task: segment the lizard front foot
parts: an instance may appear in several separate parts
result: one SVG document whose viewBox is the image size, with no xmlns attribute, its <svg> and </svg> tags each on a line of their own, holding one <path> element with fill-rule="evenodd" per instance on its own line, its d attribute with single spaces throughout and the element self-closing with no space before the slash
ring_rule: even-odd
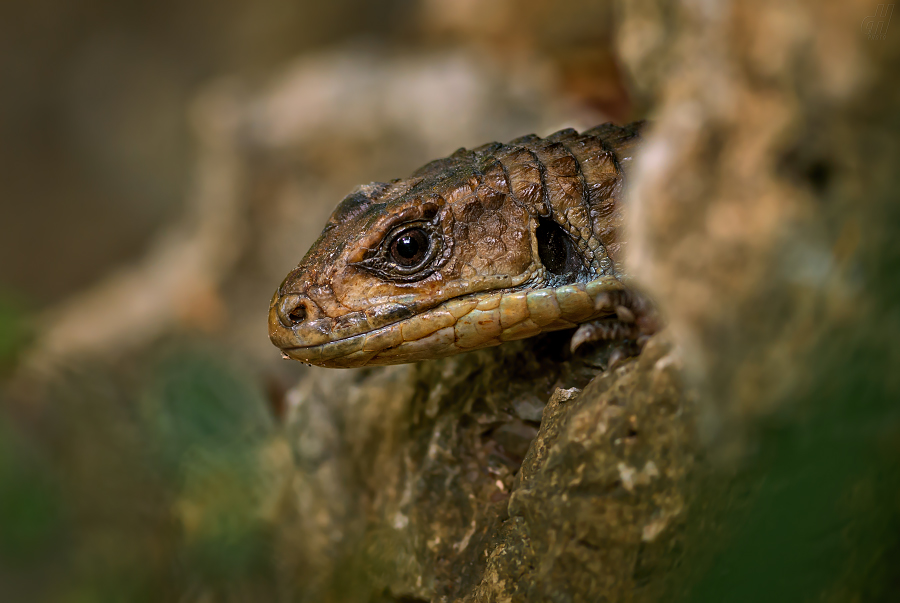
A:
<svg viewBox="0 0 900 603">
<path fill-rule="evenodd" d="M 625 358 L 638 355 L 649 337 L 659 330 L 661 325 L 659 315 L 652 303 L 642 295 L 633 293 L 626 295 L 620 295 L 615 298 L 609 295 L 598 298 L 595 305 L 598 310 L 605 308 L 613 310 L 616 316 L 582 323 L 573 335 L 569 346 L 573 353 L 584 344 L 602 342 L 618 342 L 623 345 L 616 345 L 610 356 L 607 370 Z"/>
</svg>

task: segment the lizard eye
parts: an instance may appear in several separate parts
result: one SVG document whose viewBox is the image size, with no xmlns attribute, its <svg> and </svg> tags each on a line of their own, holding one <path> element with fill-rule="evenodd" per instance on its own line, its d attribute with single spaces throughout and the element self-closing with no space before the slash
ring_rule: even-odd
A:
<svg viewBox="0 0 900 603">
<path fill-rule="evenodd" d="M 351 265 L 373 273 L 383 279 L 398 282 L 414 282 L 426 278 L 447 261 L 449 256 L 447 252 L 452 242 L 442 235 L 437 216 L 429 221 L 421 220 L 402 224 L 389 231 L 376 249 L 370 250 L 370 256 Z"/>
<path fill-rule="evenodd" d="M 401 232 L 393 238 L 389 246 L 390 259 L 400 266 L 407 268 L 418 265 L 427 256 L 431 245 L 430 234 L 421 228 L 411 228 Z"/>
</svg>

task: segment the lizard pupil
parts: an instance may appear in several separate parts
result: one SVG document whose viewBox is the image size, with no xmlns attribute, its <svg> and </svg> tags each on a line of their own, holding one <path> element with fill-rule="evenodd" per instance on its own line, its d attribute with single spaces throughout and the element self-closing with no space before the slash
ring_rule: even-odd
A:
<svg viewBox="0 0 900 603">
<path fill-rule="evenodd" d="M 405 231 L 399 234 L 392 242 L 390 246 L 390 254 L 392 259 L 401 266 L 410 267 L 415 265 L 422 261 L 429 249 L 429 238 L 427 233 L 423 229 L 414 228 Z"/>
</svg>

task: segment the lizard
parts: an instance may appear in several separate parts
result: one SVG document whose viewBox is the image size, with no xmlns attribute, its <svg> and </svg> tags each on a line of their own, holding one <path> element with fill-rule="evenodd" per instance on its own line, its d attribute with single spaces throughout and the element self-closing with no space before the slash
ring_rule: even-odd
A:
<svg viewBox="0 0 900 603">
<path fill-rule="evenodd" d="M 637 337 L 655 330 L 648 302 L 630 287 L 622 265 L 623 196 L 634 151 L 639 147 L 644 121 L 621 126 L 608 123 L 579 133 L 570 127 L 543 138 L 530 134 L 505 143 L 490 143 L 471 149 L 461 148 L 448 157 L 428 163 L 407 178 L 361 185 L 338 204 L 317 241 L 278 287 L 269 305 L 268 335 L 285 357 L 324 367 L 355 367 L 415 362 L 496 345 L 550 331 L 580 327 L 572 341 L 573 349 L 585 341 Z"/>
</svg>

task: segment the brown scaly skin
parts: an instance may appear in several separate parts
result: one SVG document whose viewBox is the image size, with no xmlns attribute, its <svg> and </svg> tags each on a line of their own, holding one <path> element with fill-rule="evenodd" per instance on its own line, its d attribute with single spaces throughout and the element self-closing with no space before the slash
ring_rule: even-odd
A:
<svg viewBox="0 0 900 603">
<path fill-rule="evenodd" d="M 316 243 L 275 292 L 269 311 L 269 337 L 287 356 L 311 364 L 339 367 L 403 363 L 447 355 L 602 319 L 580 335 L 580 341 L 639 332 L 633 310 L 636 298 L 621 282 L 620 264 L 623 250 L 621 201 L 625 177 L 643 122 L 623 127 L 607 124 L 580 133 L 568 128 L 542 139 L 530 134 L 505 144 L 492 143 L 431 162 L 406 179 L 362 186 L 339 204 Z M 629 326 L 609 327 L 611 321 Z"/>
</svg>

